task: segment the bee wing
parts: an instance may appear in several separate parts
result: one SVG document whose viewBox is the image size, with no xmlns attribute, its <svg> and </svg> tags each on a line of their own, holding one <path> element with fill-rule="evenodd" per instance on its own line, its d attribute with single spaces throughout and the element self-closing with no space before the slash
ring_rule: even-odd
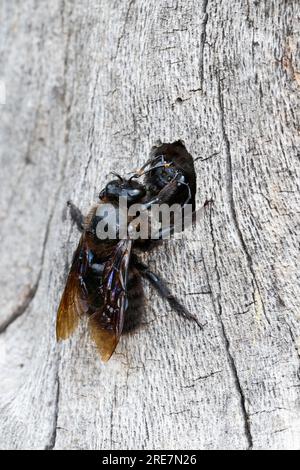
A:
<svg viewBox="0 0 300 470">
<path fill-rule="evenodd" d="M 92 337 L 104 362 L 108 361 L 113 353 L 119 341 L 123 328 L 124 320 L 124 316 L 127 306 L 127 296 L 126 289 L 129 265 L 132 246 L 132 240 L 121 240 L 116 246 L 114 253 L 106 264 L 104 270 L 102 283 L 100 287 L 100 294 L 103 300 L 103 305 L 90 316 L 89 325 Z"/>
<path fill-rule="evenodd" d="M 91 252 L 89 248 L 84 234 L 83 234 L 74 256 L 71 268 L 57 314 L 56 331 L 57 340 L 63 340 L 68 338 L 74 331 L 78 325 L 79 318 L 82 314 L 87 312 L 88 307 L 87 300 L 87 290 L 83 278 L 88 266 L 90 254 Z"/>
</svg>

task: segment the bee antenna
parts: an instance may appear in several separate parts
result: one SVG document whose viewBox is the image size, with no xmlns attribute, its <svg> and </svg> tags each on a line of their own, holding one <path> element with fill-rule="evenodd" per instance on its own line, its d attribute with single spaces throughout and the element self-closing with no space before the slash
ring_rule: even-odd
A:
<svg viewBox="0 0 300 470">
<path fill-rule="evenodd" d="M 116 177 L 122 182 L 123 182 L 123 179 L 118 173 L 114 172 L 110 172 L 109 175 L 112 175 Z"/>
<path fill-rule="evenodd" d="M 134 178 L 138 178 L 140 176 L 138 175 L 136 173 L 134 174 L 129 178 L 128 182 L 130 183 Z"/>
</svg>

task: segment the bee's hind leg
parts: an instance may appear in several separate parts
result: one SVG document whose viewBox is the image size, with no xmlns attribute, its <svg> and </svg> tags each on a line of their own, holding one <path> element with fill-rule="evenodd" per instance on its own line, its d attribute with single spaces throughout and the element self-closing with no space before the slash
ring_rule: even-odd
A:
<svg viewBox="0 0 300 470">
<path fill-rule="evenodd" d="M 181 304 L 179 300 L 175 297 L 162 279 L 157 275 L 150 270 L 149 267 L 136 258 L 135 257 L 134 262 L 135 267 L 139 270 L 140 274 L 151 283 L 151 284 L 158 292 L 162 298 L 166 299 L 169 303 L 173 310 L 181 316 L 189 320 L 196 322 L 199 327 L 203 330 L 203 326 L 196 317 L 189 312 L 184 305 Z"/>
<path fill-rule="evenodd" d="M 84 231 L 84 222 L 85 218 L 81 212 L 80 209 L 75 206 L 72 201 L 68 201 L 67 204 L 69 208 L 72 221 L 75 223 L 79 231 L 82 232 Z"/>
</svg>

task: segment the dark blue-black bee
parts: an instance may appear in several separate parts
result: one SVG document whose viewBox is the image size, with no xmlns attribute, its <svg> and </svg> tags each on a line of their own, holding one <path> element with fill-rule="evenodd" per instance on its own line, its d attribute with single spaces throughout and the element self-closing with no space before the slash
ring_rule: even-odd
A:
<svg viewBox="0 0 300 470">
<path fill-rule="evenodd" d="M 130 237 L 102 240 L 97 237 L 96 228 L 99 221 L 99 206 L 109 203 L 115 206 L 118 211 L 119 197 L 126 197 L 128 206 L 139 202 L 146 211 L 156 204 L 179 204 L 182 208 L 189 203 L 195 211 L 196 177 L 193 158 L 180 140 L 173 143 L 166 143 L 153 148 L 150 158 L 143 167 L 128 178 L 117 176 L 100 192 L 98 203 L 85 218 L 73 204 L 69 203 L 72 217 L 82 232 L 81 238 L 75 254 L 57 315 L 57 339 L 62 340 L 67 338 L 73 333 L 82 315 L 87 315 L 92 338 L 95 342 L 103 361 L 108 361 L 115 349 L 122 333 L 130 331 L 137 326 L 142 314 L 144 294 L 143 293 L 142 278 L 148 279 L 162 297 L 166 298 L 176 312 L 187 318 L 198 322 L 174 296 L 160 277 L 152 272 L 138 257 L 138 251 L 149 251 L 158 241 L 135 240 Z"/>
</svg>

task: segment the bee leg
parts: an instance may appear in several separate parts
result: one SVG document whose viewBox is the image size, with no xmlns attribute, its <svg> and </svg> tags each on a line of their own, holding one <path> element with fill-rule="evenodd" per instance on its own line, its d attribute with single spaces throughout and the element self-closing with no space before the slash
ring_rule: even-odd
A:
<svg viewBox="0 0 300 470">
<path fill-rule="evenodd" d="M 79 208 L 78 208 L 70 201 L 68 201 L 67 204 L 70 210 L 70 213 L 72 221 L 75 223 L 79 231 L 82 232 L 84 231 L 84 219 L 85 219 Z"/>
<path fill-rule="evenodd" d="M 169 303 L 173 310 L 181 316 L 189 320 L 196 322 L 200 329 L 203 329 L 203 325 L 199 322 L 197 318 L 188 311 L 185 306 L 181 304 L 179 300 L 175 297 L 162 279 L 157 275 L 150 270 L 149 267 L 136 258 L 134 258 L 134 264 L 144 278 L 146 278 L 151 284 L 158 292 L 162 298 L 166 299 Z"/>
</svg>

